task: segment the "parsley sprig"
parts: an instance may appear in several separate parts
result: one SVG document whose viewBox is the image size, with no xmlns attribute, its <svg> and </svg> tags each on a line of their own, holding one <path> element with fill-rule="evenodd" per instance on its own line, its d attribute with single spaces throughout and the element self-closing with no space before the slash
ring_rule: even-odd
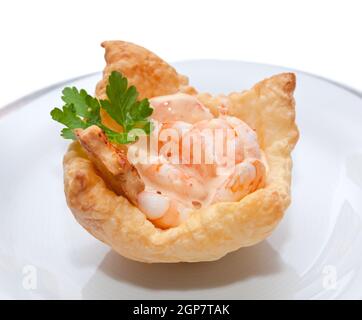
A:
<svg viewBox="0 0 362 320">
<path fill-rule="evenodd" d="M 128 87 L 128 83 L 127 78 L 123 77 L 119 72 L 113 71 L 109 77 L 106 89 L 107 99 L 103 100 L 98 100 L 97 98 L 90 95 L 83 89 L 79 90 L 74 87 L 67 87 L 62 90 L 62 99 L 65 103 L 62 108 L 55 108 L 51 111 L 51 115 L 54 120 L 63 124 L 67 127 L 61 130 L 61 135 L 66 139 L 76 139 L 73 130 L 80 128 L 84 129 L 92 125 L 97 125 L 104 131 L 110 141 L 121 144 L 127 144 L 135 141 L 137 136 L 131 132 L 135 129 L 141 129 L 148 135 L 151 130 L 151 123 L 148 118 L 152 114 L 153 110 L 150 106 L 149 102 L 146 98 L 140 101 L 137 100 L 139 94 L 134 86 Z M 120 133 L 107 128 L 101 121 L 100 111 L 101 107 L 123 128 L 123 132 Z"/>
</svg>

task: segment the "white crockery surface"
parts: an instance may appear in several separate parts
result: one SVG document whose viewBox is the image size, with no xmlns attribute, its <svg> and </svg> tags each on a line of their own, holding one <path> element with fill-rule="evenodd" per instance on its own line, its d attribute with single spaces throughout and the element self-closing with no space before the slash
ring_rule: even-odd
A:
<svg viewBox="0 0 362 320">
<path fill-rule="evenodd" d="M 244 299 L 306 298 L 310 299 L 333 298 L 362 298 L 362 97 L 331 82 L 297 71 L 296 108 L 300 139 L 293 153 L 294 164 L 292 190 L 292 203 L 281 223 L 269 239 L 253 247 L 241 249 L 216 262 L 189 264 L 146 264 L 130 261 L 114 253 L 111 249 L 88 234 L 74 219 L 65 202 L 62 177 L 62 158 L 69 142 L 58 136 L 62 126 L 51 120 L 49 113 L 53 107 L 61 105 L 60 92 L 65 85 L 56 86 L 15 103 L 0 110 L 0 135 L 1 139 L 0 178 L 0 298 L 39 298 L 182 299 L 212 298 Z M 200 60 L 175 63 L 178 71 L 189 76 L 191 83 L 200 91 L 223 93 L 246 89 L 262 79 L 287 69 L 277 67 L 233 61 Z M 93 92 L 101 73 L 67 83 Z"/>
</svg>

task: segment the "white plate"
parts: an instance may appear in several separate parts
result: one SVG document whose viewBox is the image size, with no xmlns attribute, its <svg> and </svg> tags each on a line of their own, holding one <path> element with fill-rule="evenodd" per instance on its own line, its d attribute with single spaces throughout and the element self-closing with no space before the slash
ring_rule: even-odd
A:
<svg viewBox="0 0 362 320">
<path fill-rule="evenodd" d="M 63 191 L 62 170 L 62 158 L 69 142 L 58 136 L 61 126 L 51 120 L 49 113 L 53 107 L 61 105 L 60 94 L 64 85 L 72 85 L 92 91 L 100 77 L 99 73 L 75 79 L 50 87 L 18 101 L 0 110 L 1 163 L 0 168 L 0 298 L 67 298 L 180 299 L 213 298 L 217 299 L 270 298 L 362 298 L 362 103 L 361 94 L 324 79 L 297 71 L 297 120 L 301 136 L 293 155 L 294 160 L 292 194 L 292 203 L 282 222 L 269 239 L 253 247 L 241 249 L 216 262 L 191 264 L 151 265 L 133 262 L 119 256 L 108 247 L 92 237 L 75 221 L 66 205 Z M 192 84 L 202 91 L 221 93 L 248 88 L 260 80 L 274 74 L 287 71 L 285 68 L 233 61 L 202 60 L 175 63 L 179 72 L 189 75 Z"/>
</svg>

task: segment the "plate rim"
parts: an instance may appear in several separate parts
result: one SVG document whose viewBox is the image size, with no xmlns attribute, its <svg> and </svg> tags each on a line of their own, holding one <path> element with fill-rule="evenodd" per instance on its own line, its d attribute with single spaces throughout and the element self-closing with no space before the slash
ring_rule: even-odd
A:
<svg viewBox="0 0 362 320">
<path fill-rule="evenodd" d="M 189 60 L 181 60 L 173 63 L 176 67 L 184 65 L 188 67 L 188 62 L 192 68 L 197 67 L 199 62 L 206 64 L 211 63 L 209 64 L 218 63 L 221 68 L 223 63 L 227 66 L 227 64 L 233 65 L 233 63 L 243 65 L 252 67 L 253 65 L 267 68 L 268 67 L 273 67 L 283 69 L 287 72 L 297 72 L 302 76 L 307 75 L 306 81 L 316 79 L 321 79 L 320 85 L 330 83 L 333 85 L 328 87 L 330 90 L 334 90 L 338 92 L 337 87 L 342 89 L 341 93 L 351 93 L 354 97 L 356 94 L 358 98 L 362 99 L 362 92 L 356 91 L 352 88 L 325 78 L 305 72 L 291 69 L 286 67 L 282 67 L 274 65 L 263 64 L 250 62 L 246 62 L 239 60 L 196 59 L 191 59 Z M 18 111 L 23 112 L 28 103 L 32 103 L 36 102 L 45 95 L 52 94 L 64 86 L 69 85 L 73 82 L 84 79 L 93 81 L 93 77 L 101 76 L 101 71 L 86 74 L 76 77 L 58 82 L 42 88 L 15 100 L 15 101 L 5 105 L 3 109 L 0 108 L 0 121 L 4 116 L 5 122 L 8 120 L 7 115 L 14 111 Z M 360 99 L 354 100 L 358 104 L 354 107 L 358 108 Z M 322 251 L 324 247 L 323 242 L 320 250 Z M 181 295 L 178 289 L 177 295 Z M 5 112 L 2 112 L 4 108 L 6 108 Z M 85 299 L 82 295 L 80 299 Z M 178 299 L 176 296 L 172 299 Z M 305 273 L 310 270 L 306 269 Z M 291 296 L 291 299 L 296 298 Z"/>
<path fill-rule="evenodd" d="M 352 94 L 356 96 L 362 100 L 362 91 L 359 90 L 353 87 L 329 78 L 309 72 L 274 64 L 262 63 L 241 60 L 233 59 L 186 59 L 184 60 L 178 60 L 171 63 L 172 66 L 179 63 L 215 62 L 220 63 L 226 62 L 227 63 L 239 63 L 269 67 L 272 67 L 284 69 L 287 71 L 299 73 L 307 76 L 327 82 Z M 53 90 L 72 82 L 76 81 L 102 73 L 102 71 L 96 71 L 89 73 L 85 74 L 75 77 L 60 81 L 41 88 L 30 93 L 26 94 L 15 100 L 0 107 L 0 119 L 16 109 L 17 109 L 31 102 L 49 91 Z"/>
</svg>

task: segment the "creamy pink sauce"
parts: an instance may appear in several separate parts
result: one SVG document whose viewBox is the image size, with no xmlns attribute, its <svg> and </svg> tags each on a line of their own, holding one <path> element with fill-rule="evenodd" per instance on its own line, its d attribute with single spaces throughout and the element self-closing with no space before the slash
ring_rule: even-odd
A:
<svg viewBox="0 0 362 320">
<path fill-rule="evenodd" d="M 150 220 L 161 218 L 166 209 L 174 206 L 181 216 L 181 220 L 185 219 L 189 211 L 196 208 L 205 207 L 215 202 L 224 201 L 238 201 L 244 195 L 242 191 L 235 190 L 229 186 L 242 185 L 254 180 L 256 176 L 255 168 L 251 163 L 256 159 L 263 160 L 255 132 L 238 118 L 227 116 L 224 107 L 222 114 L 217 118 L 193 96 L 180 93 L 172 95 L 152 98 L 150 102 L 154 110 L 151 118 L 156 128 L 151 135 L 162 149 L 152 156 L 153 163 L 141 163 L 133 162 L 145 184 L 145 192 L 140 197 L 141 209 Z M 224 153 L 218 155 L 213 149 L 222 144 L 225 152 L 228 143 L 234 146 L 234 159 L 230 165 Z M 173 158 L 169 158 L 170 150 L 166 146 L 169 141 L 178 142 L 179 154 Z M 161 141 L 162 134 L 169 129 L 173 130 L 178 133 L 178 138 L 171 138 L 165 141 Z M 198 153 L 193 151 L 193 146 L 199 142 L 202 152 L 201 163 L 194 163 Z M 215 129 L 226 133 L 217 142 L 215 138 Z M 133 147 L 149 154 L 149 149 L 136 143 Z M 175 163 L 175 159 L 183 162 L 185 153 L 188 157 L 191 163 Z M 181 147 L 184 141 L 189 141 L 185 148 L 186 152 Z M 209 134 L 204 134 L 203 128 L 211 130 Z M 205 163 L 207 157 L 212 160 L 210 164 Z M 214 146 L 210 142 L 214 140 Z"/>
</svg>

